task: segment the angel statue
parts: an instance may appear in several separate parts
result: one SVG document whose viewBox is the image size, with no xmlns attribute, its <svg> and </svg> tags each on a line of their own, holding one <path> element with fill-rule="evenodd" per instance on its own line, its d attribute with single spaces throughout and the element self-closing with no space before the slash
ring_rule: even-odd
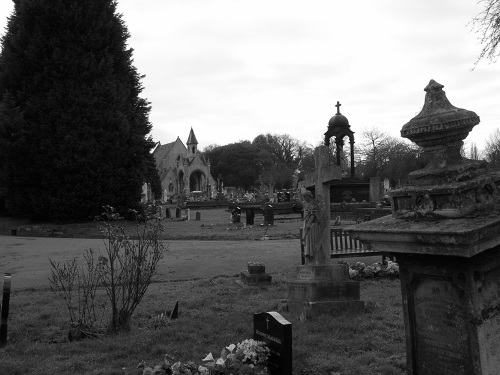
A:
<svg viewBox="0 0 500 375">
<path fill-rule="evenodd" d="M 330 258 L 330 252 L 328 247 L 323 244 L 324 235 L 324 231 L 329 229 L 329 226 L 327 222 L 327 215 L 323 197 L 318 194 L 314 199 L 311 192 L 307 190 L 300 192 L 304 206 L 304 217 L 302 235 L 301 241 L 304 246 L 305 251 L 306 264 L 313 263 L 318 263 L 325 264 Z"/>
</svg>

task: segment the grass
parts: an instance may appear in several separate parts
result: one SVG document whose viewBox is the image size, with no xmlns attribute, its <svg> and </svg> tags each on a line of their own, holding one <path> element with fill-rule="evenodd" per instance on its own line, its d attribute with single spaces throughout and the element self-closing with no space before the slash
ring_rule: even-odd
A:
<svg viewBox="0 0 500 375">
<path fill-rule="evenodd" d="M 273 285 L 266 287 L 245 287 L 236 282 L 237 277 L 220 277 L 178 282 L 154 283 L 133 317 L 133 327 L 131 331 L 112 336 L 104 335 L 95 340 L 68 342 L 65 336 L 67 315 L 62 301 L 48 289 L 14 292 L 11 297 L 11 314 L 9 318 L 9 341 L 7 346 L 0 350 L 0 361 L 3 374 L 123 374 L 122 368 L 127 368 L 126 374 L 135 374 L 137 364 L 142 360 L 153 366 L 168 353 L 183 361 L 193 360 L 199 364 L 208 352 L 218 353 L 224 346 L 252 337 L 253 312 L 279 311 L 280 299 L 286 297 L 288 281 L 296 275 L 290 271 L 274 275 Z M 300 321 L 295 317 L 282 313 L 293 325 L 293 360 L 294 374 L 330 374 L 335 371 L 343 375 L 356 374 L 405 374 L 405 356 L 404 329 L 399 280 L 362 281 L 362 299 L 369 303 L 365 313 L 359 315 L 321 316 L 314 320 Z M 163 326 L 155 328 L 154 317 L 166 310 L 173 308 L 175 301 L 179 301 L 179 319 L 166 321 Z"/>
<path fill-rule="evenodd" d="M 230 212 L 222 208 L 200 210 L 201 220 L 181 221 L 174 219 L 162 219 L 165 230 L 161 237 L 166 240 L 179 240 L 183 239 L 198 240 L 258 240 L 266 234 L 271 239 L 299 239 L 299 231 L 302 221 L 299 214 L 291 214 L 275 216 L 275 226 L 264 226 L 263 214 L 255 216 L 254 226 L 242 228 L 245 221 L 244 213 L 239 224 L 231 224 L 229 220 Z M 0 235 L 10 235 L 10 229 L 17 229 L 18 235 L 44 237 L 48 236 L 78 238 L 102 238 L 103 236 L 98 227 L 98 223 L 92 222 L 61 224 L 42 222 L 33 222 L 23 219 L 17 219 L 6 217 L 0 217 Z M 133 235 L 135 230 L 135 223 L 123 220 L 115 222 L 124 227 L 129 234 Z M 190 217 L 196 217 L 193 212 Z"/>
<path fill-rule="evenodd" d="M 198 365 L 209 351 L 217 355 L 224 346 L 252 337 L 253 312 L 279 311 L 281 299 L 286 298 L 289 281 L 296 277 L 295 267 L 284 268 L 273 274 L 273 284 L 266 287 L 246 287 L 239 285 L 237 277 L 206 277 L 193 280 L 173 281 L 164 280 L 153 283 L 132 318 L 132 330 L 114 335 L 103 335 L 97 339 L 69 342 L 67 338 L 68 326 L 68 314 L 63 300 L 49 290 L 49 284 L 31 289 L 13 290 L 10 305 L 8 346 L 0 349 L 0 374 L 137 374 L 137 363 L 143 360 L 149 365 L 156 365 L 167 352 L 182 361 L 195 361 Z M 338 373 L 345 375 L 401 375 L 406 373 L 405 334 L 399 280 L 375 280 L 361 282 L 361 299 L 368 303 L 365 312 L 359 315 L 322 316 L 312 320 L 302 321 L 286 313 L 282 313 L 293 325 L 293 361 L 294 375 L 327 375 Z M 256 227 L 243 229 L 229 223 L 229 215 L 225 210 L 201 210 L 202 221 L 182 222 L 163 220 L 166 239 L 215 239 L 219 240 L 258 239 L 265 233 L 272 238 L 297 238 L 300 218 L 282 217 L 275 220 L 276 226 L 266 228 L 260 226 L 261 217 L 256 217 Z M 98 234 L 94 222 L 56 227 L 68 237 L 92 237 Z M 174 307 L 179 300 L 179 319 L 170 321 L 155 319 L 159 314 Z M 4 218 L 0 223 L 5 228 L 20 224 Z M 218 258 L 211 259 L 206 253 L 207 262 L 220 262 Z M 40 263 L 40 269 L 48 266 Z"/>
</svg>

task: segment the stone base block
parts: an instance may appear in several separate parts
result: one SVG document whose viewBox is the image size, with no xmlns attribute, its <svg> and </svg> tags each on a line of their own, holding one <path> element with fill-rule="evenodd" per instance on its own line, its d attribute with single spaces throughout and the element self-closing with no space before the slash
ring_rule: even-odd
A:
<svg viewBox="0 0 500 375">
<path fill-rule="evenodd" d="M 248 285 L 263 285 L 261 284 L 267 285 L 272 283 L 272 276 L 266 273 L 252 274 L 251 274 L 247 271 L 240 273 L 240 279 L 243 284 Z"/>
<path fill-rule="evenodd" d="M 360 286 L 359 282 L 350 280 L 340 281 L 312 280 L 295 280 L 289 283 L 289 289 L 287 299 L 292 300 L 312 302 L 313 301 L 351 301 L 360 299 Z"/>
<path fill-rule="evenodd" d="M 297 280 L 325 280 L 330 281 L 337 280 L 335 281 L 348 280 L 349 278 L 349 268 L 347 264 L 309 264 L 307 265 L 297 266 L 297 273 L 298 271 Z"/>
<path fill-rule="evenodd" d="M 318 301 L 314 302 L 310 301 L 304 301 L 290 300 L 286 299 L 281 301 L 281 305 L 284 311 L 287 311 L 295 315 L 299 315 L 301 319 L 305 319 L 312 318 L 319 315 L 334 315 L 348 312 L 349 313 L 363 313 L 365 306 L 363 301 Z"/>
</svg>

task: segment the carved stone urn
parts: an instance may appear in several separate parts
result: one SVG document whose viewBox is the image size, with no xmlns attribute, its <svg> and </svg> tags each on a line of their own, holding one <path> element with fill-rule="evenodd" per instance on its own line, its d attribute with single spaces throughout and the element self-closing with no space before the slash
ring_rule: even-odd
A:
<svg viewBox="0 0 500 375">
<path fill-rule="evenodd" d="M 424 168 L 410 173 L 408 186 L 390 192 L 393 214 L 357 225 L 351 232 L 351 236 L 361 241 L 365 248 L 394 255 L 399 265 L 406 335 L 407 375 L 451 374 L 456 375 L 496 375 L 500 366 L 500 245 L 500 173 L 488 173 L 486 161 L 467 160 L 461 157 L 460 150 L 463 140 L 475 125 L 479 124 L 479 118 L 474 112 L 454 107 L 448 100 L 441 85 L 432 80 L 425 89 L 426 93 L 422 111 L 402 127 L 401 134 L 421 146 L 429 162 Z"/>
</svg>

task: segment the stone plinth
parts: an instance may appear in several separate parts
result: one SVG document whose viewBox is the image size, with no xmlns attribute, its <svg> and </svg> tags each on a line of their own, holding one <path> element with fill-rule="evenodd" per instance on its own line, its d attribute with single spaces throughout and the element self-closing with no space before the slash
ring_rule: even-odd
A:
<svg viewBox="0 0 500 375">
<path fill-rule="evenodd" d="M 500 259 L 498 255 L 499 248 L 495 248 L 468 259 L 456 257 L 404 254 L 397 256 L 400 267 L 403 303 L 406 322 L 407 353 L 409 374 L 430 374 L 455 375 L 498 374 L 500 367 Z"/>
<path fill-rule="evenodd" d="M 360 296 L 360 289 L 359 282 L 350 280 L 349 277 L 348 266 L 344 264 L 310 264 L 297 267 L 298 273 L 297 279 L 289 283 L 289 291 L 286 299 L 282 301 L 284 309 L 294 314 L 300 315 L 305 318 L 310 318 L 322 314 L 335 314 L 346 311 L 360 312 L 364 310 L 364 302 L 359 300 Z"/>
<path fill-rule="evenodd" d="M 245 271 L 240 273 L 240 279 L 243 284 L 248 285 L 260 285 L 264 284 L 264 285 L 273 283 L 272 282 L 272 277 L 270 274 L 264 273 L 252 274 L 247 271 Z"/>
<path fill-rule="evenodd" d="M 494 204 L 490 211 L 475 216 L 458 219 L 411 221 L 385 217 L 361 224 L 351 231 L 351 235 L 361 241 L 367 249 L 394 253 L 399 264 L 406 332 L 408 375 L 444 374 L 495 375 L 500 367 L 500 280 L 500 216 Z"/>
</svg>

